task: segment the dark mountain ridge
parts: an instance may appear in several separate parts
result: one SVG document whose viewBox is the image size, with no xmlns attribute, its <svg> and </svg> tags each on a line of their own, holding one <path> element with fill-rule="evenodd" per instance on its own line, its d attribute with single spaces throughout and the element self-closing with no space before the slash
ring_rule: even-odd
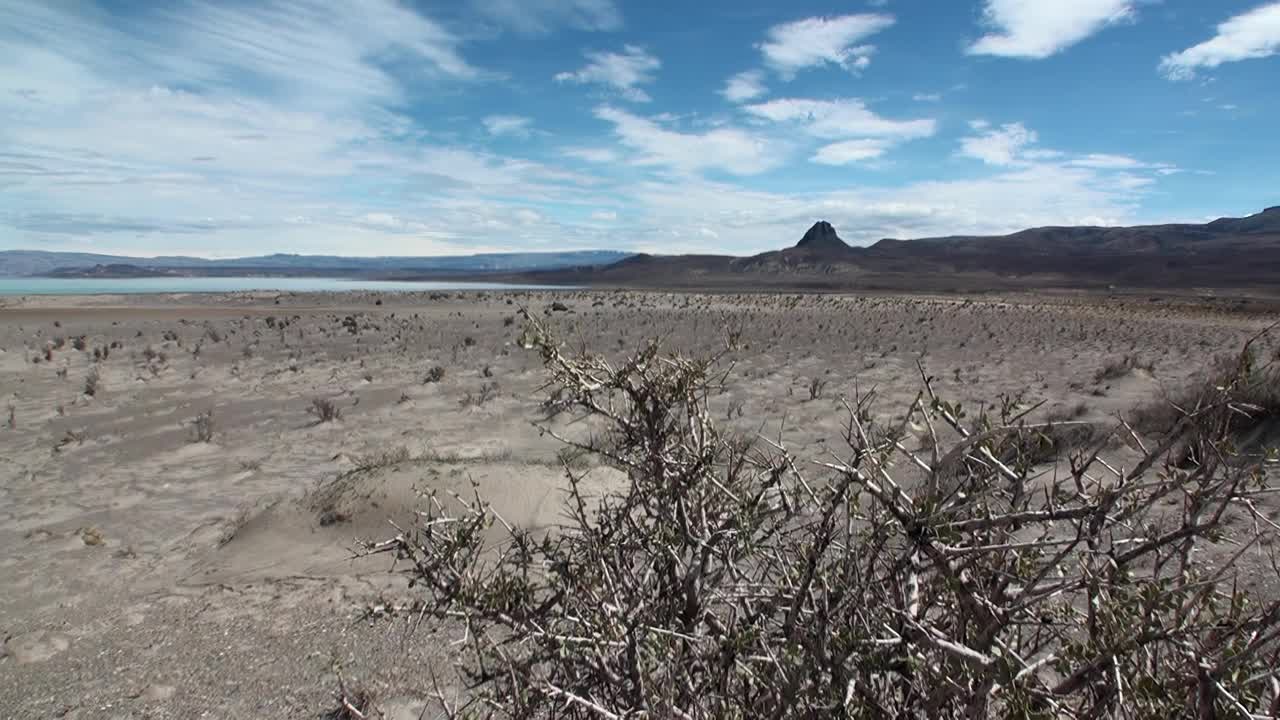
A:
<svg viewBox="0 0 1280 720">
<path fill-rule="evenodd" d="M 522 280 L 566 284 L 675 287 L 751 287 L 902 290 L 941 289 L 1089 288 L 1116 285 L 1171 288 L 1249 287 L 1280 290 L 1280 205 L 1244 218 L 1224 218 L 1203 224 L 1173 224 L 1126 227 L 1039 227 L 1000 236 L 950 236 L 909 240 L 883 239 L 868 247 L 847 246 L 830 223 L 820 220 L 792 247 L 745 257 L 707 255 L 685 256 L 641 255 L 601 268 L 526 273 Z"/>
<path fill-rule="evenodd" d="M 1186 223 L 1127 227 L 1039 227 L 999 236 L 949 236 L 909 240 L 883 239 L 867 247 L 849 247 L 831 223 L 819 220 L 791 247 L 750 256 L 625 254 L 605 252 L 489 255 L 442 258 L 351 258 L 281 255 L 214 261 L 189 258 L 117 258 L 87 255 L 75 257 L 83 265 L 56 273 L 62 277 L 122 271 L 94 267 L 130 264 L 147 271 L 187 275 L 313 275 L 408 279 L 471 279 L 569 285 L 661 288 L 879 290 L 987 290 L 1057 288 L 1245 288 L 1280 292 L 1280 205 L 1243 218 L 1223 218 L 1203 224 Z M 0 274 L 5 274 L 6 257 L 39 255 L 28 251 L 0 252 Z M 44 262 L 66 262 L 65 254 L 43 254 L 57 256 Z"/>
</svg>

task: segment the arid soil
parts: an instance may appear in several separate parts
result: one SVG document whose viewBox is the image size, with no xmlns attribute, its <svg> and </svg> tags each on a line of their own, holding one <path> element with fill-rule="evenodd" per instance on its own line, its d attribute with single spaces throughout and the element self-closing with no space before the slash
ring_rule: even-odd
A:
<svg viewBox="0 0 1280 720">
<path fill-rule="evenodd" d="M 1185 385 L 1222 353 L 1233 351 L 1280 316 L 1266 306 L 1128 297 L 950 297 L 686 294 L 563 291 L 552 293 L 489 293 L 169 296 L 5 299 L 0 321 L 0 716 L 18 718 L 317 717 L 335 707 L 336 672 L 374 692 L 386 717 L 417 718 L 427 707 L 433 670 L 447 676 L 456 630 L 426 626 L 409 636 L 403 624 L 377 619 L 377 607 L 408 592 L 385 556 L 352 560 L 358 538 L 384 538 L 411 521 L 422 492 L 478 489 L 511 522 L 542 527 L 558 522 L 564 448 L 539 428 L 588 433 L 560 417 L 547 420 L 540 357 L 518 346 L 521 307 L 551 323 L 567 343 L 619 355 L 658 335 L 673 349 L 709 353 L 722 345 L 726 328 L 740 328 L 743 342 L 716 412 L 740 431 L 782 440 L 801 457 L 819 458 L 840 446 L 846 416 L 840 398 L 875 389 L 884 417 L 900 415 L 922 389 L 918 361 L 943 393 L 973 411 L 1005 394 L 1043 402 L 1035 416 L 1111 425 L 1114 419 Z M 623 481 L 616 471 L 595 466 L 590 479 L 602 489 Z M 340 416 L 323 422 L 318 406 L 330 404 Z"/>
</svg>

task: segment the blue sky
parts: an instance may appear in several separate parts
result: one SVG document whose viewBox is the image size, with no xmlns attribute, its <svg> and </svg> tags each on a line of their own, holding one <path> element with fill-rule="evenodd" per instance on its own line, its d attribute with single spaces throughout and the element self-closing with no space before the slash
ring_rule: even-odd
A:
<svg viewBox="0 0 1280 720">
<path fill-rule="evenodd" d="M 1244 0 L 864 0 L 856 2 L 545 0 L 194 2 L 0 1 L 0 248 L 217 256 L 288 252 L 360 255 L 606 248 L 669 252 L 755 252 L 791 244 L 817 219 L 829 219 L 850 243 L 957 233 L 1000 233 L 1043 224 L 1131 224 L 1245 215 L 1280 202 L 1280 1 Z"/>
</svg>

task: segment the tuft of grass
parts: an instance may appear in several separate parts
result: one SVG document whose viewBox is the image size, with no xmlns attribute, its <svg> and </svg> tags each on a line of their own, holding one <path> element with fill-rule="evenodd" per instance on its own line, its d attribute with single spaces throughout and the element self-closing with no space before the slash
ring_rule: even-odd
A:
<svg viewBox="0 0 1280 720">
<path fill-rule="evenodd" d="M 213 410 L 211 409 L 196 416 L 190 423 L 190 432 L 189 441 L 192 443 L 208 443 L 212 441 L 215 427 L 214 423 Z"/>
<path fill-rule="evenodd" d="M 428 384 L 441 382 L 446 377 L 446 369 L 442 366 L 437 365 L 431 368 L 427 373 L 423 381 L 423 384 Z"/>
<path fill-rule="evenodd" d="M 1140 369 L 1150 372 L 1154 372 L 1154 363 L 1141 360 L 1137 354 L 1131 353 L 1118 359 L 1110 361 L 1097 371 L 1094 378 L 1096 384 L 1126 376 L 1135 370 Z"/>
<path fill-rule="evenodd" d="M 361 455 L 352 456 L 356 471 L 365 471 L 397 465 L 411 460 L 411 455 L 407 447 L 398 446 L 392 449 Z"/>
<path fill-rule="evenodd" d="M 101 389 L 101 378 L 100 373 L 97 367 L 91 367 L 86 377 L 84 387 L 84 394 L 91 397 L 96 396 Z"/>
<path fill-rule="evenodd" d="M 1226 355 L 1216 358 L 1211 364 L 1207 378 L 1164 393 L 1159 397 L 1132 410 L 1127 418 L 1134 429 L 1145 434 L 1164 437 L 1176 432 L 1185 419 L 1192 418 L 1211 405 L 1225 391 L 1234 410 L 1229 417 L 1227 430 L 1236 438 L 1248 440 L 1257 429 L 1280 420 L 1280 367 L 1273 362 L 1262 363 L 1252 348 L 1239 355 Z"/>
<path fill-rule="evenodd" d="M 1089 412 L 1089 405 L 1082 401 L 1073 405 L 1056 409 L 1046 414 L 1045 420 L 1050 423 L 1059 423 L 1077 420 L 1085 415 Z"/>
<path fill-rule="evenodd" d="M 381 713 L 376 709 L 373 692 L 363 685 L 348 683 L 338 671 L 339 690 L 334 693 L 335 707 L 322 715 L 322 720 L 364 720 L 375 717 L 380 717 Z"/>
<path fill-rule="evenodd" d="M 341 419 L 341 410 L 332 399 L 318 397 L 312 399 L 311 404 L 306 411 L 317 418 L 317 424 L 332 422 Z"/>
<path fill-rule="evenodd" d="M 462 407 L 477 407 L 482 406 L 498 395 L 500 386 L 496 383 L 485 383 L 476 392 L 468 391 L 459 402 Z"/>
</svg>

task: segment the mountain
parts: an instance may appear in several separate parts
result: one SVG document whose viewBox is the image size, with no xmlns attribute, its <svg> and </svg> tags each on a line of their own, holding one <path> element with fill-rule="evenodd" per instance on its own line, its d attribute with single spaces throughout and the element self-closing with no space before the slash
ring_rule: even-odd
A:
<svg viewBox="0 0 1280 720">
<path fill-rule="evenodd" d="M 1173 224 L 1126 227 L 1039 227 L 1001 236 L 951 236 L 908 240 L 884 239 L 868 247 L 848 247 L 831 224 L 821 220 L 809 229 L 794 246 L 748 257 L 704 255 L 688 256 L 638 255 L 608 266 L 523 273 L 521 281 L 565 284 L 740 289 L 750 288 L 854 290 L 859 289 L 924 291 L 1124 287 L 1159 288 L 1233 288 L 1280 289 L 1280 206 L 1243 218 L 1224 218 L 1204 224 Z"/>
<path fill-rule="evenodd" d="M 466 273 L 515 272 L 610 264 L 626 257 L 628 253 L 612 251 L 577 251 L 534 253 L 483 254 L 465 256 L 428 256 L 352 257 L 284 254 L 216 260 L 179 256 L 150 258 L 27 250 L 0 251 L 0 276 L 26 276 L 56 273 L 62 277 L 82 276 L 96 267 L 126 266 L 183 275 L 297 275 L 398 277 L 403 275 Z M 124 272 L 127 268 L 117 267 L 117 271 Z"/>
<path fill-rule="evenodd" d="M 1000 236 L 948 236 L 909 240 L 883 239 L 868 247 L 849 247 L 830 222 L 818 221 L 792 246 L 751 256 L 629 254 L 605 251 L 430 257 L 347 258 L 331 256 L 274 255 L 228 260 L 189 258 L 135 258 L 29 251 L 0 251 L 0 274 L 117 275 L 131 270 L 114 266 L 133 265 L 137 271 L 184 275 L 309 275 L 396 279 L 483 279 L 495 281 L 618 287 L 796 290 L 968 291 L 1055 288 L 1248 288 L 1267 291 L 1280 290 L 1280 206 L 1243 218 L 1224 218 L 1203 224 L 1172 224 L 1125 227 L 1038 227 Z"/>
<path fill-rule="evenodd" d="M 112 264 L 104 265 L 100 264 L 89 268 L 78 268 L 55 270 L 48 273 L 47 277 L 62 278 L 90 278 L 109 279 L 155 277 L 168 277 L 174 275 L 174 271 L 168 271 L 127 264 Z"/>
<path fill-rule="evenodd" d="M 812 226 L 795 246 L 795 249 L 816 254 L 829 254 L 834 253 L 843 254 L 852 249 L 838 235 L 835 229 L 829 222 L 819 221 Z"/>
</svg>

